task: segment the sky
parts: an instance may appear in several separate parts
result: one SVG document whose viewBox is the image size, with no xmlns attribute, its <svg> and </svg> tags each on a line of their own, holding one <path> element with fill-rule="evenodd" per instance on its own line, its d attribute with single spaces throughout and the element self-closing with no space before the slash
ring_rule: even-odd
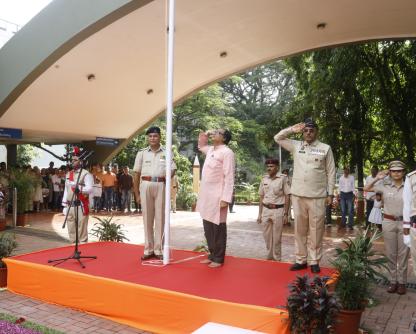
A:
<svg viewBox="0 0 416 334">
<path fill-rule="evenodd" d="M 41 11 L 44 7 L 48 5 L 52 0 L 0 0 L 0 19 L 12 22 L 22 26 L 28 22 L 31 18 Z"/>
<path fill-rule="evenodd" d="M 0 19 L 1 19 L 23 26 L 33 17 L 37 14 L 53 0 L 0 0 Z M 59 166 L 63 163 L 44 151 L 37 149 L 39 155 L 32 162 L 32 166 L 48 167 L 50 161 L 54 161 L 55 165 Z M 50 150 L 52 150 L 59 155 L 65 154 L 64 145 L 54 146 L 55 147 L 45 146 Z M 6 154 L 5 146 L 0 146 L 0 161 L 4 161 Z"/>
</svg>

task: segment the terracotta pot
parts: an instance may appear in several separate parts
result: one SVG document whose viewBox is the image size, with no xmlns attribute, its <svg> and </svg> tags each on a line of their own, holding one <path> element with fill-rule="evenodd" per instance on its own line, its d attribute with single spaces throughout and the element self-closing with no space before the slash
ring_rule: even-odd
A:
<svg viewBox="0 0 416 334">
<path fill-rule="evenodd" d="M 335 330 L 334 333 L 339 334 L 354 334 L 358 333 L 360 323 L 362 314 L 364 309 L 360 310 L 342 310 L 338 313 L 334 327 Z"/>
<path fill-rule="evenodd" d="M 16 217 L 16 225 L 19 226 L 25 226 L 27 215 L 25 214 L 17 214 Z"/>
<path fill-rule="evenodd" d="M 195 203 L 193 204 L 192 204 L 191 208 L 192 212 L 195 212 L 196 210 L 196 203 Z"/>
<path fill-rule="evenodd" d="M 0 231 L 2 231 L 6 229 L 6 219 L 0 219 Z"/>
<path fill-rule="evenodd" d="M 5 267 L 1 267 L 0 270 L 0 288 L 3 288 L 7 286 L 7 268 Z"/>
</svg>

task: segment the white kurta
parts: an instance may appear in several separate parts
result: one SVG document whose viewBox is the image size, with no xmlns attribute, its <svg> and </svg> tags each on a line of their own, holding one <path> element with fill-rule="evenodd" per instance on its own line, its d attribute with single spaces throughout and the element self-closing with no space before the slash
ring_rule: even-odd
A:
<svg viewBox="0 0 416 334">
<path fill-rule="evenodd" d="M 196 209 L 200 212 L 201 218 L 210 222 L 217 224 L 226 222 L 228 207 L 220 208 L 220 202 L 224 201 L 231 204 L 233 195 L 235 164 L 235 159 L 234 154 L 228 146 L 222 145 L 216 147 L 207 145 L 208 141 L 208 136 L 204 133 L 199 135 L 198 146 L 199 150 L 206 155 L 206 157 L 202 171 L 202 176 Z"/>
</svg>

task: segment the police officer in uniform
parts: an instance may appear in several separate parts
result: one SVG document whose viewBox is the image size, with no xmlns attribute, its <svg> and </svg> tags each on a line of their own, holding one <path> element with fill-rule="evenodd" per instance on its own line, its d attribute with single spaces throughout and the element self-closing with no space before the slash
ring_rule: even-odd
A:
<svg viewBox="0 0 416 334">
<path fill-rule="evenodd" d="M 332 201 L 335 183 L 335 176 L 336 170 L 332 151 L 329 145 L 322 143 L 317 139 L 318 131 L 318 125 L 311 119 L 307 119 L 304 123 L 300 123 L 280 131 L 274 138 L 277 143 L 282 147 L 292 153 L 294 161 L 294 169 L 291 187 L 291 194 L 292 202 L 295 218 L 295 233 L 296 261 L 290 268 L 291 271 L 306 269 L 309 261 L 312 273 L 320 273 L 319 262 L 322 256 L 322 243 L 324 230 L 325 210 L 326 205 L 329 205 Z M 301 141 L 288 139 L 287 136 L 298 133 L 303 133 L 303 140 Z M 308 234 L 310 239 L 308 244 Z"/>
<path fill-rule="evenodd" d="M 72 165 L 73 169 L 66 174 L 64 192 L 62 202 L 64 209 L 64 213 L 65 215 L 73 198 L 75 201 L 74 192 L 78 194 L 79 202 L 79 206 L 77 207 L 75 202 L 72 204 L 67 217 L 67 225 L 70 243 L 75 243 L 76 235 L 76 226 L 75 221 L 76 217 L 75 213 L 78 209 L 78 229 L 79 241 L 84 243 L 88 241 L 88 230 L 89 208 L 89 195 L 93 192 L 94 179 L 92 174 L 85 169 L 82 169 L 80 177 L 79 174 L 82 166 L 82 162 L 77 155 L 79 153 L 76 149 L 72 159 Z M 79 180 L 78 186 L 76 187 L 77 180 Z"/>
<path fill-rule="evenodd" d="M 385 254 L 389 261 L 388 265 L 390 277 L 390 284 L 387 290 L 390 293 L 397 293 L 401 295 L 406 293 L 407 274 L 409 250 L 404 243 L 403 234 L 403 198 L 404 184 L 403 180 L 405 173 L 405 165 L 402 161 L 394 160 L 389 163 L 389 168 L 388 173 L 384 171 L 379 172 L 375 178 L 370 183 L 365 185 L 364 191 L 371 191 L 382 194 L 384 210 L 382 229 L 385 250 Z"/>
<path fill-rule="evenodd" d="M 163 243 L 164 219 L 166 168 L 166 161 L 165 150 L 160 144 L 161 132 L 159 127 L 153 126 L 146 131 L 149 146 L 137 153 L 133 170 L 134 172 L 134 189 L 136 201 L 142 204 L 144 226 L 145 242 L 144 254 L 140 259 L 147 260 L 154 257 L 163 261 L 162 249 Z M 172 175 L 176 167 L 172 160 Z"/>
<path fill-rule="evenodd" d="M 406 175 L 405 182 L 403 192 L 403 240 L 405 245 L 410 248 L 411 255 L 413 264 L 413 269 L 416 276 L 416 170 Z M 414 332 L 416 332 L 416 324 L 415 322 L 413 329 Z"/>
<path fill-rule="evenodd" d="M 276 159 L 267 159 L 265 162 L 268 174 L 263 177 L 260 183 L 259 192 L 260 197 L 259 212 L 257 223 L 262 224 L 264 237 L 268 253 L 266 258 L 269 260 L 281 261 L 281 240 L 283 225 L 287 224 L 288 220 L 290 188 L 288 178 L 285 174 L 278 173 L 279 167 L 279 161 Z"/>
</svg>

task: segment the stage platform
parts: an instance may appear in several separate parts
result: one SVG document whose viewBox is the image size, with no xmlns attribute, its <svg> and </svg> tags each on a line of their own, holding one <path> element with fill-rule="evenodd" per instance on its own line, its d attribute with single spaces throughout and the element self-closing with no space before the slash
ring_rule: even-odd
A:
<svg viewBox="0 0 416 334">
<path fill-rule="evenodd" d="M 143 253 L 143 246 L 121 243 L 99 242 L 80 245 L 80 249 L 83 256 L 97 255 L 97 259 L 84 260 L 85 270 L 73 259 L 54 267 L 47 260 L 70 256 L 73 251 L 73 246 L 51 249 L 5 259 L 8 269 L 8 290 L 45 301 L 86 311 L 112 320 L 155 333 L 190 333 L 208 322 L 213 322 L 268 333 L 288 333 L 287 313 L 284 309 L 288 292 L 288 284 L 293 281 L 297 274 L 311 273 L 309 270 L 294 272 L 289 271 L 290 264 L 226 256 L 225 266 L 218 268 L 211 268 L 199 263 L 206 255 L 189 251 L 173 250 L 171 254 L 171 264 L 164 266 L 158 261 L 143 264 L 138 260 Z M 333 272 L 323 268 L 321 275 L 329 275 Z"/>
</svg>

